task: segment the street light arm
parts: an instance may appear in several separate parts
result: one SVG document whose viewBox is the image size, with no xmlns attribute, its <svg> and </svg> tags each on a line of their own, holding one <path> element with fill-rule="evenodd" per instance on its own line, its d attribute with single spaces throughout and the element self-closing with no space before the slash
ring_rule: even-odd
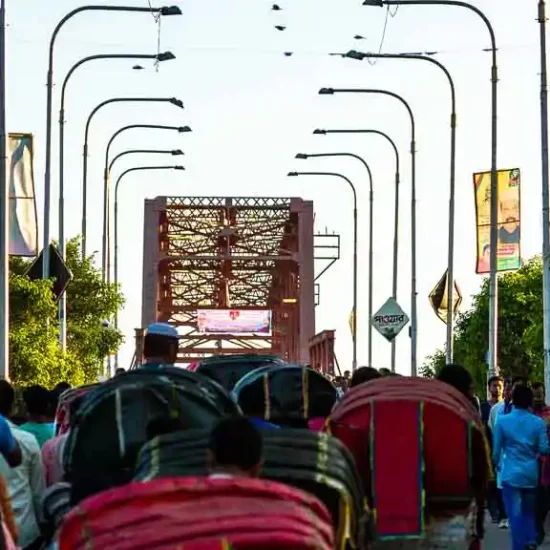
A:
<svg viewBox="0 0 550 550">
<path fill-rule="evenodd" d="M 75 71 L 82 65 L 93 60 L 104 59 L 157 59 L 157 55 L 149 54 L 98 54 L 96 55 L 88 56 L 81 59 L 71 67 L 64 79 L 61 90 L 61 111 L 63 111 L 65 102 L 66 89 L 68 82 Z"/>
<path fill-rule="evenodd" d="M 351 189 L 353 194 L 354 202 L 354 210 L 357 210 L 357 196 L 355 186 L 351 180 L 343 174 L 331 172 L 291 172 L 287 175 L 292 176 L 323 176 L 336 177 L 342 179 L 347 182 Z M 308 155 L 311 156 L 316 156 L 314 155 Z"/>
<path fill-rule="evenodd" d="M 88 135 L 91 122 L 95 114 L 102 108 L 107 105 L 115 103 L 126 102 L 161 102 L 166 103 L 166 102 L 174 104 L 174 98 L 170 98 L 162 97 L 164 98 L 152 97 L 120 97 L 118 98 L 111 98 L 102 102 L 95 107 L 90 114 L 88 118 L 86 124 L 85 133 L 86 139 Z"/>
<path fill-rule="evenodd" d="M 100 11 L 123 12 L 140 12 L 161 13 L 165 7 L 144 7 L 130 6 L 89 5 L 78 7 L 67 14 L 58 22 L 51 36 L 49 46 L 49 73 L 53 73 L 53 57 L 55 45 L 55 41 L 61 29 L 67 21 L 71 19 L 78 14 L 87 11 Z"/>
<path fill-rule="evenodd" d="M 134 149 L 132 150 L 127 150 L 120 153 L 115 156 L 111 162 L 108 168 L 109 174 L 112 170 L 113 166 L 117 160 L 124 156 L 131 154 L 167 154 L 174 155 L 174 150 L 167 150 L 145 149 Z"/>
<path fill-rule="evenodd" d="M 456 114 L 456 95 L 454 82 L 452 77 L 446 66 L 436 59 L 426 55 L 415 53 L 401 53 L 395 54 L 387 53 L 381 54 L 369 52 L 365 53 L 354 50 L 352 50 L 343 55 L 344 58 L 355 59 L 385 59 L 409 59 L 426 61 L 436 66 L 443 71 L 449 83 L 451 92 L 452 112 Z"/>
<path fill-rule="evenodd" d="M 370 189 L 370 193 L 374 192 L 373 191 L 372 180 L 372 174 L 369 166 L 365 160 L 357 154 L 344 152 L 342 153 L 326 153 L 308 154 L 301 156 L 297 154 L 297 158 L 312 158 L 335 157 L 349 157 L 354 158 L 360 161 L 367 171 L 369 177 Z M 355 193 L 355 189 L 353 185 L 352 186 L 354 189 L 354 195 Z M 347 181 L 351 184 L 351 181 Z"/>
<path fill-rule="evenodd" d="M 376 0 L 365 0 L 362 5 L 371 6 L 379 6 L 379 7 L 396 5 L 400 6 L 413 5 L 442 5 L 459 7 L 467 9 L 478 15 L 484 22 L 490 34 L 493 56 L 494 65 L 496 65 L 496 36 L 492 24 L 484 13 L 477 7 L 469 3 L 458 0 Z"/>
<path fill-rule="evenodd" d="M 181 170 L 183 167 L 170 165 L 171 166 L 146 166 L 132 167 L 127 169 L 121 173 L 116 182 L 115 187 L 115 203 L 119 202 L 118 201 L 118 191 L 119 185 L 122 180 L 127 174 L 138 171 L 153 170 Z"/>
<path fill-rule="evenodd" d="M 396 172 L 399 173 L 400 171 L 400 157 L 398 149 L 394 140 L 387 134 L 385 132 L 373 129 L 331 129 L 327 130 L 323 130 L 317 131 L 316 129 L 313 133 L 318 135 L 331 134 L 351 134 L 358 133 L 371 134 L 378 135 L 386 139 L 390 144 L 395 154 L 396 162 Z"/>
<path fill-rule="evenodd" d="M 318 93 L 322 95 L 326 95 L 326 90 L 331 90 L 331 95 L 334 93 L 355 93 L 378 94 L 389 96 L 399 100 L 406 108 L 410 118 L 412 133 L 412 142 L 415 143 L 416 129 L 414 115 L 408 102 L 400 95 L 391 91 L 382 89 L 345 89 L 323 88 Z"/>
</svg>

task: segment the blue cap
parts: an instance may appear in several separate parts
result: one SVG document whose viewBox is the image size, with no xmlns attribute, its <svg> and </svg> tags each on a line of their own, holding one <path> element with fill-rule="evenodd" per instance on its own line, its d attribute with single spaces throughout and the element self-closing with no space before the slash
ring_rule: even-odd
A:
<svg viewBox="0 0 550 550">
<path fill-rule="evenodd" d="M 172 325 L 165 323 L 153 323 L 148 326 L 146 330 L 146 334 L 153 334 L 173 338 L 178 338 L 179 335 L 176 329 Z"/>
</svg>

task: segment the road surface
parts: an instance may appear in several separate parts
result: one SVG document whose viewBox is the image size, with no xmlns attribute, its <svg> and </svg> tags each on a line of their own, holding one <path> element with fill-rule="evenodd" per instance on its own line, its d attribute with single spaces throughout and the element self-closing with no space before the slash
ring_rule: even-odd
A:
<svg viewBox="0 0 550 550">
<path fill-rule="evenodd" d="M 501 530 L 495 525 L 489 522 L 488 521 L 486 529 L 486 534 L 483 547 L 483 550 L 510 550 L 511 548 L 509 534 L 507 530 Z M 550 550 L 550 525 L 547 521 L 546 531 L 548 535 L 543 545 L 538 548 L 542 550 Z"/>
</svg>

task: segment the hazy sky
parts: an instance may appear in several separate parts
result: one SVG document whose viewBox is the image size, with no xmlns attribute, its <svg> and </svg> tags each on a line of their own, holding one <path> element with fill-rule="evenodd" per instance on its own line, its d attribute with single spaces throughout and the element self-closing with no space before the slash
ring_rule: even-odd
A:
<svg viewBox="0 0 550 550">
<path fill-rule="evenodd" d="M 368 197 L 366 179 L 361 166 L 349 159 L 294 161 L 296 152 L 352 152 L 365 156 L 375 178 L 375 311 L 391 294 L 394 159 L 388 145 L 379 138 L 364 136 L 312 136 L 314 127 L 383 129 L 397 141 L 402 159 L 398 303 L 410 314 L 410 219 L 409 122 L 403 107 L 393 99 L 370 95 L 317 96 L 319 87 L 382 88 L 401 94 L 411 103 L 417 121 L 419 362 L 444 343 L 445 326 L 432 312 L 427 295 L 446 269 L 448 208 L 450 92 L 442 73 L 427 62 L 385 60 L 372 65 L 327 55 L 353 48 L 378 52 L 386 17 L 384 9 L 361 6 L 361 0 L 280 0 L 282 11 L 274 12 L 268 0 L 173 0 L 182 8 L 183 16 L 163 19 L 160 36 L 161 50 L 172 50 L 178 58 L 155 70 L 151 63 L 142 63 L 147 70 L 133 71 L 131 61 L 96 61 L 79 69 L 67 88 L 66 235 L 80 234 L 82 147 L 85 120 L 92 109 L 105 98 L 133 96 L 177 96 L 185 102 L 184 112 L 168 105 L 106 107 L 96 118 L 91 128 L 90 155 L 89 250 L 99 250 L 101 241 L 101 194 L 104 148 L 109 137 L 117 128 L 131 123 L 190 124 L 194 133 L 180 136 L 162 132 L 132 132 L 119 140 L 117 152 L 129 148 L 183 148 L 186 172 L 130 176 L 121 188 L 120 277 L 128 303 L 119 321 L 128 339 L 122 354 L 122 367 L 128 364 L 133 350 L 133 328 L 140 324 L 142 261 L 143 199 L 159 195 L 296 196 L 314 200 L 317 230 L 342 234 L 342 257 L 321 279 L 321 303 L 316 312 L 317 330 L 337 329 L 336 351 L 341 367 L 351 365 L 351 336 L 347 321 L 352 305 L 352 204 L 349 189 L 336 179 L 285 178 L 289 169 L 342 171 L 358 185 L 360 237 L 359 279 L 359 363 L 367 362 L 367 289 Z M 457 88 L 458 116 L 456 276 L 468 306 L 482 279 L 475 274 L 475 238 L 472 172 L 490 169 L 490 73 L 489 36 L 481 21 L 463 8 L 402 7 L 388 21 L 382 52 L 434 52 L 453 74 Z M 499 168 L 522 168 L 522 253 L 526 259 L 541 250 L 537 8 L 535 1 L 473 0 L 493 22 L 499 47 Z M 47 43 L 55 24 L 66 13 L 84 2 L 73 0 L 7 0 L 8 42 L 8 130 L 34 133 L 36 141 L 35 178 L 41 218 L 43 192 Z M 150 14 L 117 15 L 96 13 L 76 16 L 60 33 L 55 53 L 55 122 L 60 84 L 67 70 L 82 57 L 100 53 L 156 53 L 158 28 Z M 410 343 L 405 330 L 398 340 L 398 370 L 406 374 L 410 366 Z M 390 345 L 378 334 L 374 343 L 375 367 L 389 366 Z M 52 237 L 57 237 L 57 145 L 53 164 Z M 173 163 L 170 157 L 121 160 L 119 169 L 142 163 Z M 131 0 L 130 5 L 147 6 L 147 0 Z"/>
</svg>

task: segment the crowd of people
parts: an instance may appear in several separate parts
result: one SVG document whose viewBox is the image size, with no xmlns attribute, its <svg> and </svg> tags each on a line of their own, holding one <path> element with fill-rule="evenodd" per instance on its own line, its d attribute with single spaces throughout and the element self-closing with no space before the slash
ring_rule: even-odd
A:
<svg viewBox="0 0 550 550">
<path fill-rule="evenodd" d="M 475 496 L 470 516 L 469 550 L 480 549 L 483 541 L 485 517 L 488 511 L 493 522 L 503 529 L 509 530 L 513 550 L 535 550 L 545 539 L 544 524 L 550 508 L 550 446 L 549 442 L 550 408 L 545 401 L 545 389 L 542 383 L 529 384 L 520 375 L 508 380 L 495 375 L 488 380 L 488 400 L 480 400 L 476 395 L 473 379 L 467 370 L 457 365 L 443 367 L 438 376 L 439 381 L 451 385 L 465 397 L 478 412 L 485 429 L 495 471 L 495 482 L 488 487 L 473 480 Z M 69 427 L 56 431 L 56 413 L 60 396 L 71 387 L 63 382 L 50 391 L 40 386 L 32 386 L 23 390 L 24 414 L 14 414 L 14 408 L 21 409 L 20 403 L 16 404 L 16 392 L 8 382 L 1 380 L 0 385 L 0 514 L 7 549 L 38 549 L 44 546 L 44 531 L 43 502 L 50 488 L 64 481 L 63 455 Z M 225 418 L 212 430 L 208 458 L 212 478 L 245 477 L 259 477 L 262 466 L 262 431 L 280 428 L 277 424 L 258 417 Z M 173 365 L 176 351 L 169 338 L 152 330 L 145 344 L 145 361 L 141 368 L 152 369 Z M 388 370 L 362 367 L 331 379 L 341 398 L 351 389 L 381 378 L 396 376 Z M 163 418 L 148 424 L 147 439 L 184 429 L 180 418 Z M 84 397 L 75 397 L 70 403 L 69 417 L 76 413 Z M 323 429 L 323 419 L 319 420 L 318 430 Z M 124 374 L 122 370 L 115 373 L 115 377 Z"/>
</svg>

